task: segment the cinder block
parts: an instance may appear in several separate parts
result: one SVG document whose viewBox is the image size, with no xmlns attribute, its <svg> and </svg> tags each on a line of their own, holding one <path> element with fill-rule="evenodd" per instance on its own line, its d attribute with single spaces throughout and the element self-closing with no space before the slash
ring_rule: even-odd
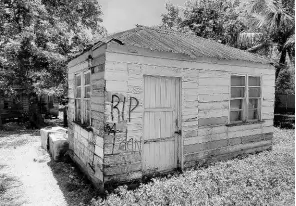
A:
<svg viewBox="0 0 296 206">
<path fill-rule="evenodd" d="M 59 133 L 50 133 L 49 136 L 49 151 L 55 161 L 59 160 L 60 157 L 65 154 L 69 147 L 69 143 L 68 142 L 65 134 Z"/>
<path fill-rule="evenodd" d="M 67 129 L 60 127 L 48 127 L 44 128 L 40 130 L 41 140 L 41 147 L 46 150 L 48 149 L 48 139 L 49 133 L 60 133 L 65 134 L 67 133 Z"/>
</svg>

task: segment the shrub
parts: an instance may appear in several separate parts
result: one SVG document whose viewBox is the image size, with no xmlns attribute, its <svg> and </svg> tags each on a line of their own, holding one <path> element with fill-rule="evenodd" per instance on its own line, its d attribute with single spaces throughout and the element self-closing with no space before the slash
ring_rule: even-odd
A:
<svg viewBox="0 0 296 206">
<path fill-rule="evenodd" d="M 283 143 L 289 141 L 291 149 L 293 146 L 294 138 L 292 132 L 288 130 L 283 130 L 275 129 L 275 148 L 272 152 L 266 151 L 256 155 L 251 155 L 246 158 L 240 160 L 236 159 L 224 162 L 219 162 L 207 168 L 196 170 L 190 170 L 179 175 L 175 175 L 169 178 L 156 178 L 151 182 L 147 184 L 142 184 L 137 190 L 127 190 L 126 186 L 119 187 L 115 192 L 111 194 L 105 199 L 92 200 L 91 204 L 94 206 L 101 205 L 179 205 L 294 205 L 294 190 L 295 182 L 294 178 L 295 172 L 293 151 L 282 149 Z M 287 147 L 286 143 L 283 147 Z"/>
</svg>

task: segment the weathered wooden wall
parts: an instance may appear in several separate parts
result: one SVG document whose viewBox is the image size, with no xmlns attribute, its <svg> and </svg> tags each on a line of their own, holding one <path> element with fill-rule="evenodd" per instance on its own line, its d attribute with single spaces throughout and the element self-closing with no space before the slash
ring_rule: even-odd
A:
<svg viewBox="0 0 296 206">
<path fill-rule="evenodd" d="M 70 62 L 68 65 L 68 96 L 69 100 L 68 107 L 68 121 L 69 129 L 68 129 L 70 148 L 74 153 L 74 159 L 84 171 L 97 185 L 103 183 L 103 142 L 104 120 L 104 107 L 105 97 L 104 90 L 105 86 L 104 75 L 105 53 L 105 45 L 93 51 L 86 52 Z M 87 59 L 90 54 L 93 58 L 92 63 L 91 86 L 92 90 L 91 91 L 91 125 L 92 131 L 88 131 L 79 125 L 80 124 L 74 122 L 75 113 L 74 96 L 74 78 L 76 73 L 89 70 L 90 70 Z"/>
<path fill-rule="evenodd" d="M 273 115 L 274 93 L 274 71 L 271 69 L 264 69 L 248 67 L 242 68 L 238 66 L 223 66 L 215 67 L 211 69 L 209 65 L 203 65 L 204 70 L 200 71 L 198 90 L 198 132 L 196 136 L 184 137 L 184 167 L 188 167 L 196 165 L 197 163 L 201 164 L 207 160 L 226 159 L 243 153 L 260 151 L 271 148 L 273 132 Z M 241 74 L 248 74 L 262 76 L 262 122 L 235 126 L 231 125 L 228 126 L 229 112 L 230 82 L 230 78 L 232 73 Z"/>
<path fill-rule="evenodd" d="M 181 77 L 182 81 L 182 138 L 181 157 L 182 167 L 190 167 L 196 164 L 210 159 L 229 158 L 240 153 L 259 151 L 270 148 L 272 143 L 273 123 L 274 85 L 274 71 L 271 66 L 235 61 L 212 61 L 207 60 L 198 62 L 177 60 L 171 55 L 154 57 L 152 52 L 145 54 L 134 50 L 132 55 L 129 50 L 121 49 L 114 45 L 108 46 L 106 57 L 106 90 L 107 94 L 105 115 L 108 127 L 104 137 L 104 181 L 133 179 L 141 177 L 141 149 L 143 113 L 143 75 L 148 75 Z M 262 92 L 263 96 L 262 109 L 262 122 L 254 124 L 235 126 L 228 126 L 230 87 L 230 74 L 245 74 L 260 75 L 263 79 Z"/>
</svg>

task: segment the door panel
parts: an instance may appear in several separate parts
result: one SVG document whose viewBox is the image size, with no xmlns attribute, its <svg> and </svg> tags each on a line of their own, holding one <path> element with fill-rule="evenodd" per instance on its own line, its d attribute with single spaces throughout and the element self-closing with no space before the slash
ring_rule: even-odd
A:
<svg viewBox="0 0 296 206">
<path fill-rule="evenodd" d="M 151 76 L 145 76 L 144 79 L 144 119 L 144 131 L 143 156 L 142 154 L 143 162 L 143 172 L 148 173 L 171 170 L 177 167 L 178 149 L 178 145 L 180 136 L 174 132 L 180 130 L 180 119 L 179 115 L 180 101 L 180 79 L 178 78 L 159 77 Z"/>
</svg>

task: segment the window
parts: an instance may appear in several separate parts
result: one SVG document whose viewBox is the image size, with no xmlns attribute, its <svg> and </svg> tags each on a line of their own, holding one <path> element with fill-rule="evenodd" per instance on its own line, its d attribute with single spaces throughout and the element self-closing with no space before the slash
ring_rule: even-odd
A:
<svg viewBox="0 0 296 206">
<path fill-rule="evenodd" d="M 230 122 L 232 123 L 245 121 L 249 121 L 260 120 L 261 97 L 261 78 L 258 76 L 249 76 L 235 75 L 231 75 L 231 87 L 230 110 Z"/>
<path fill-rule="evenodd" d="M 84 72 L 84 95 L 83 102 L 84 108 L 83 123 L 89 125 L 90 125 L 90 94 L 91 90 L 90 81 L 90 72 L 86 72 L 85 74 Z"/>
<path fill-rule="evenodd" d="M 81 122 L 81 86 L 82 88 L 81 81 L 81 75 L 75 75 L 75 121 L 80 122 Z"/>
</svg>

